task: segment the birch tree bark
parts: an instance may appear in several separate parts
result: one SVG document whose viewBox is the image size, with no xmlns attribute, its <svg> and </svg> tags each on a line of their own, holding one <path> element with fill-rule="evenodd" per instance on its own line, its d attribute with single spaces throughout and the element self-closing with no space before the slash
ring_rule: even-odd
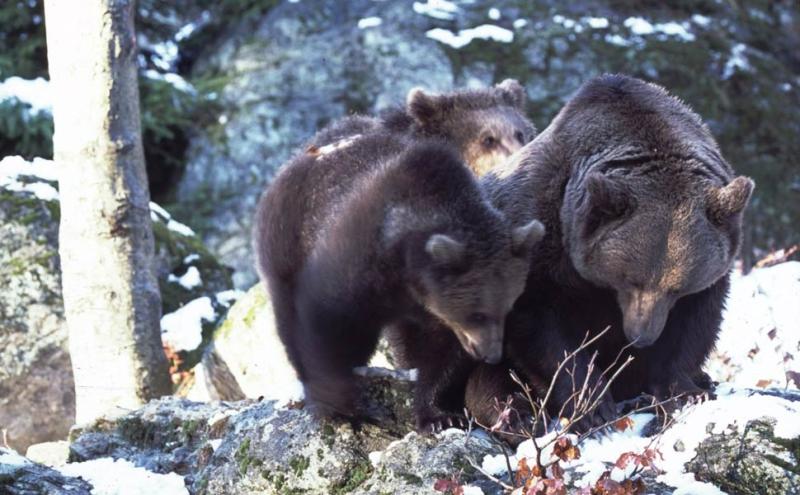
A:
<svg viewBox="0 0 800 495">
<path fill-rule="evenodd" d="M 167 365 L 160 338 L 160 293 L 152 270 L 154 250 L 147 183 L 142 146 L 136 66 L 137 49 L 133 22 L 134 0 L 45 0 L 45 20 L 55 128 L 54 153 L 60 172 L 61 221 L 59 239 L 64 303 L 76 390 L 76 420 L 80 425 L 102 415 L 116 416 L 141 405 L 145 400 L 170 393 Z"/>
</svg>

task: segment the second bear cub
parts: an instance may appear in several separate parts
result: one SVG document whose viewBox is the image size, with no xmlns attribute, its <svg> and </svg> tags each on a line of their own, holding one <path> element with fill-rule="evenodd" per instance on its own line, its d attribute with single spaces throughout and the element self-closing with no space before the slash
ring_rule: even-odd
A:
<svg viewBox="0 0 800 495">
<path fill-rule="evenodd" d="M 478 360 L 497 363 L 501 358 L 505 316 L 523 289 L 532 246 L 543 236 L 543 227 L 537 220 L 513 229 L 502 214 L 489 204 L 474 177 L 450 144 L 414 137 L 384 128 L 372 129 L 302 153 L 285 167 L 262 198 L 256 218 L 256 244 L 259 267 L 272 298 L 279 333 L 290 360 L 305 386 L 306 398 L 319 415 L 352 417 L 358 415 L 357 392 L 352 369 L 367 364 L 385 325 L 410 323 L 456 344 L 451 347 Z M 447 393 L 440 373 L 442 361 L 465 358 L 444 355 L 419 369 L 420 383 L 440 384 L 417 398 Z"/>
</svg>

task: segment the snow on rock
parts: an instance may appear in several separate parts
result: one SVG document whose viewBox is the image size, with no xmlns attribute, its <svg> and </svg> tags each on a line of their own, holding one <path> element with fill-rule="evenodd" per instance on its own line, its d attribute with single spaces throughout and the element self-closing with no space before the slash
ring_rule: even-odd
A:
<svg viewBox="0 0 800 495">
<path fill-rule="evenodd" d="M 57 469 L 64 475 L 82 478 L 93 485 L 92 495 L 149 495 L 153 494 L 166 495 L 188 495 L 189 493 L 185 486 L 183 477 L 175 473 L 163 474 L 158 474 L 136 466 L 128 460 L 107 458 L 102 458 L 84 462 L 67 464 Z"/>
<path fill-rule="evenodd" d="M 450 20 L 454 19 L 455 15 L 459 10 L 459 8 L 455 3 L 445 0 L 426 0 L 426 2 L 414 2 L 412 7 L 415 12 L 419 14 L 442 20 Z"/>
<path fill-rule="evenodd" d="M 164 315 L 161 319 L 162 341 L 176 351 L 185 350 L 190 351 L 197 348 L 202 343 L 202 321 L 213 322 L 217 316 L 210 297 L 205 296 L 192 300 L 174 312 Z"/>
<path fill-rule="evenodd" d="M 363 18 L 358 21 L 357 26 L 360 29 L 365 29 L 382 25 L 382 19 L 379 17 L 366 17 L 368 18 Z"/>
<path fill-rule="evenodd" d="M 724 67 L 722 77 L 724 79 L 729 79 L 737 70 L 742 71 L 748 71 L 752 69 L 746 55 L 747 46 L 741 43 L 737 43 L 732 48 L 730 57 Z"/>
<path fill-rule="evenodd" d="M 179 277 L 173 274 L 169 274 L 167 282 L 176 283 L 188 290 L 191 290 L 202 285 L 202 281 L 200 273 L 197 267 L 191 265 L 187 270 L 185 274 Z"/>
<path fill-rule="evenodd" d="M 0 82 L 0 102 L 8 100 L 15 99 L 30 105 L 30 115 L 37 115 L 41 112 L 52 113 L 52 97 L 48 80 L 40 77 L 32 80 L 25 79 L 15 76 Z"/>
<path fill-rule="evenodd" d="M 144 72 L 144 75 L 150 79 L 155 80 L 163 81 L 168 83 L 178 90 L 191 94 L 196 94 L 196 89 L 188 82 L 184 78 L 177 74 L 168 72 L 163 73 L 155 70 L 149 69 Z"/>
<path fill-rule="evenodd" d="M 167 228 L 172 231 L 185 236 L 194 236 L 195 234 L 191 228 L 179 222 L 175 221 L 167 211 L 159 205 L 151 201 L 149 204 L 151 212 L 151 219 L 155 222 L 160 220 L 165 222 L 167 224 Z"/>
<path fill-rule="evenodd" d="M 663 34 L 669 36 L 673 36 L 683 41 L 695 41 L 695 36 L 689 31 L 690 23 L 685 21 L 680 23 L 673 21 L 653 24 L 641 17 L 629 17 L 623 23 L 632 33 L 641 36 L 657 34 Z"/>
<path fill-rule="evenodd" d="M 48 183 L 39 181 L 35 182 L 22 181 L 22 177 L 29 176 L 36 177 L 45 181 L 58 182 L 57 169 L 52 161 L 34 157 L 33 161 L 28 161 L 19 156 L 8 156 L 0 160 L 0 187 L 13 191 L 20 191 L 31 192 L 37 197 L 45 201 L 59 200 L 59 194 L 57 189 Z"/>
<path fill-rule="evenodd" d="M 793 261 L 766 268 L 756 269 L 746 276 L 734 275 L 716 347 L 705 366 L 706 372 L 715 380 L 743 387 L 754 387 L 769 386 L 798 388 L 798 384 L 789 379 L 787 374 L 800 371 L 800 279 L 800 262 Z"/>
<path fill-rule="evenodd" d="M 219 303 L 225 306 L 229 306 L 235 302 L 245 294 L 245 292 L 240 290 L 234 289 L 218 292 L 215 296 Z"/>
<path fill-rule="evenodd" d="M 0 447 L 0 465 L 6 465 L 14 467 L 20 467 L 25 466 L 31 464 L 29 460 L 22 456 L 12 449 Z"/>
<path fill-rule="evenodd" d="M 512 42 L 514 38 L 514 34 L 511 30 L 490 24 L 484 24 L 476 27 L 462 30 L 457 33 L 441 28 L 435 28 L 426 32 L 427 37 L 448 45 L 457 49 L 465 46 L 476 39 L 483 39 L 506 43 Z"/>
<path fill-rule="evenodd" d="M 794 438 L 800 435 L 800 403 L 776 396 L 758 394 L 748 390 L 722 387 L 717 390 L 718 398 L 698 404 L 687 405 L 675 415 L 674 423 L 661 434 L 653 437 L 642 436 L 645 425 L 653 418 L 653 414 L 639 414 L 631 416 L 635 426 L 625 431 L 616 431 L 584 440 L 579 446 L 581 454 L 579 459 L 562 464 L 575 487 L 593 485 L 603 472 L 610 469 L 612 480 L 621 481 L 631 474 L 634 466 L 630 465 L 623 470 L 614 466 L 620 455 L 630 452 L 640 454 L 649 448 L 655 448 L 660 454 L 655 461 L 657 468 L 663 472 L 655 480 L 676 488 L 675 493 L 697 494 L 702 493 L 724 493 L 712 484 L 696 481 L 693 473 L 686 473 L 685 465 L 696 456 L 696 449 L 709 434 L 720 434 L 732 428 L 743 427 L 749 421 L 765 417 L 773 418 L 776 422 L 773 434 L 781 438 Z M 516 452 L 509 460 L 512 468 L 516 467 L 519 460 L 525 458 L 529 465 L 535 465 L 536 450 L 531 440 L 527 440 L 519 445 Z M 504 455 L 486 455 L 482 463 L 482 469 L 493 475 L 504 475 L 507 469 Z M 542 458 L 545 463 L 552 458 L 552 447 L 544 450 Z M 552 434 L 536 439 L 540 446 L 552 438 Z M 572 441 L 576 441 L 575 435 L 568 435 Z"/>
</svg>

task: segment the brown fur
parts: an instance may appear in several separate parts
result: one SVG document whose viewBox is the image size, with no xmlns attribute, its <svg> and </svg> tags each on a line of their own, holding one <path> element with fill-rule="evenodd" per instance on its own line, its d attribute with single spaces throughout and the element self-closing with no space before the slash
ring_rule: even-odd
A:
<svg viewBox="0 0 800 495">
<path fill-rule="evenodd" d="M 548 231 L 544 241 L 536 247 L 525 291 L 507 321 L 507 364 L 532 377 L 550 377 L 564 351 L 575 348 L 585 333 L 612 328 L 596 347 L 600 368 L 610 365 L 624 344 L 633 343 L 634 362 L 613 385 L 613 398 L 624 400 L 645 392 L 662 399 L 676 393 L 695 393 L 700 390 L 694 380 L 716 339 L 728 283 L 728 274 L 740 243 L 742 214 L 754 185 L 747 177 L 735 178 L 704 123 L 687 106 L 660 87 L 624 76 L 602 76 L 586 83 L 546 129 L 507 164 L 495 170 L 483 181 L 494 203 L 517 223 L 533 218 L 542 219 Z M 565 381 L 558 384 L 556 397 L 564 401 L 572 386 Z M 595 420 L 614 413 L 607 401 Z"/>
<path fill-rule="evenodd" d="M 531 247 L 542 235 L 541 225 L 535 222 L 513 229 L 489 202 L 450 144 L 393 131 L 370 120 L 350 118 L 321 132 L 305 151 L 285 166 L 259 202 L 254 235 L 259 268 L 271 294 L 279 334 L 290 360 L 304 384 L 307 399 L 320 415 L 359 416 L 352 367 L 364 365 L 375 349 L 382 327 L 397 325 L 427 333 L 450 352 L 446 359 L 420 365 L 417 402 L 421 425 L 434 416 L 439 394 L 454 395 L 444 378 L 448 366 L 465 366 L 480 359 L 495 362 L 501 358 L 505 316 L 523 287 Z M 463 392 L 465 378 L 454 385 Z"/>
</svg>

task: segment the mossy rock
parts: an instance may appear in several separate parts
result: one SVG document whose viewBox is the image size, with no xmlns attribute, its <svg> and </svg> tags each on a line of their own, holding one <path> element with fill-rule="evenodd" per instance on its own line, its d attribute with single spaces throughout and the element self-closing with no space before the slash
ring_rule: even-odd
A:
<svg viewBox="0 0 800 495">
<path fill-rule="evenodd" d="M 765 495 L 783 493 L 794 493 L 800 485 L 800 437 L 787 439 L 778 437 L 774 434 L 775 420 L 767 418 L 748 422 L 744 427 L 718 435 L 713 435 L 703 441 L 696 449 L 697 455 L 687 466 L 687 471 L 694 472 L 697 480 L 711 482 L 726 492 L 747 495 Z"/>
</svg>

